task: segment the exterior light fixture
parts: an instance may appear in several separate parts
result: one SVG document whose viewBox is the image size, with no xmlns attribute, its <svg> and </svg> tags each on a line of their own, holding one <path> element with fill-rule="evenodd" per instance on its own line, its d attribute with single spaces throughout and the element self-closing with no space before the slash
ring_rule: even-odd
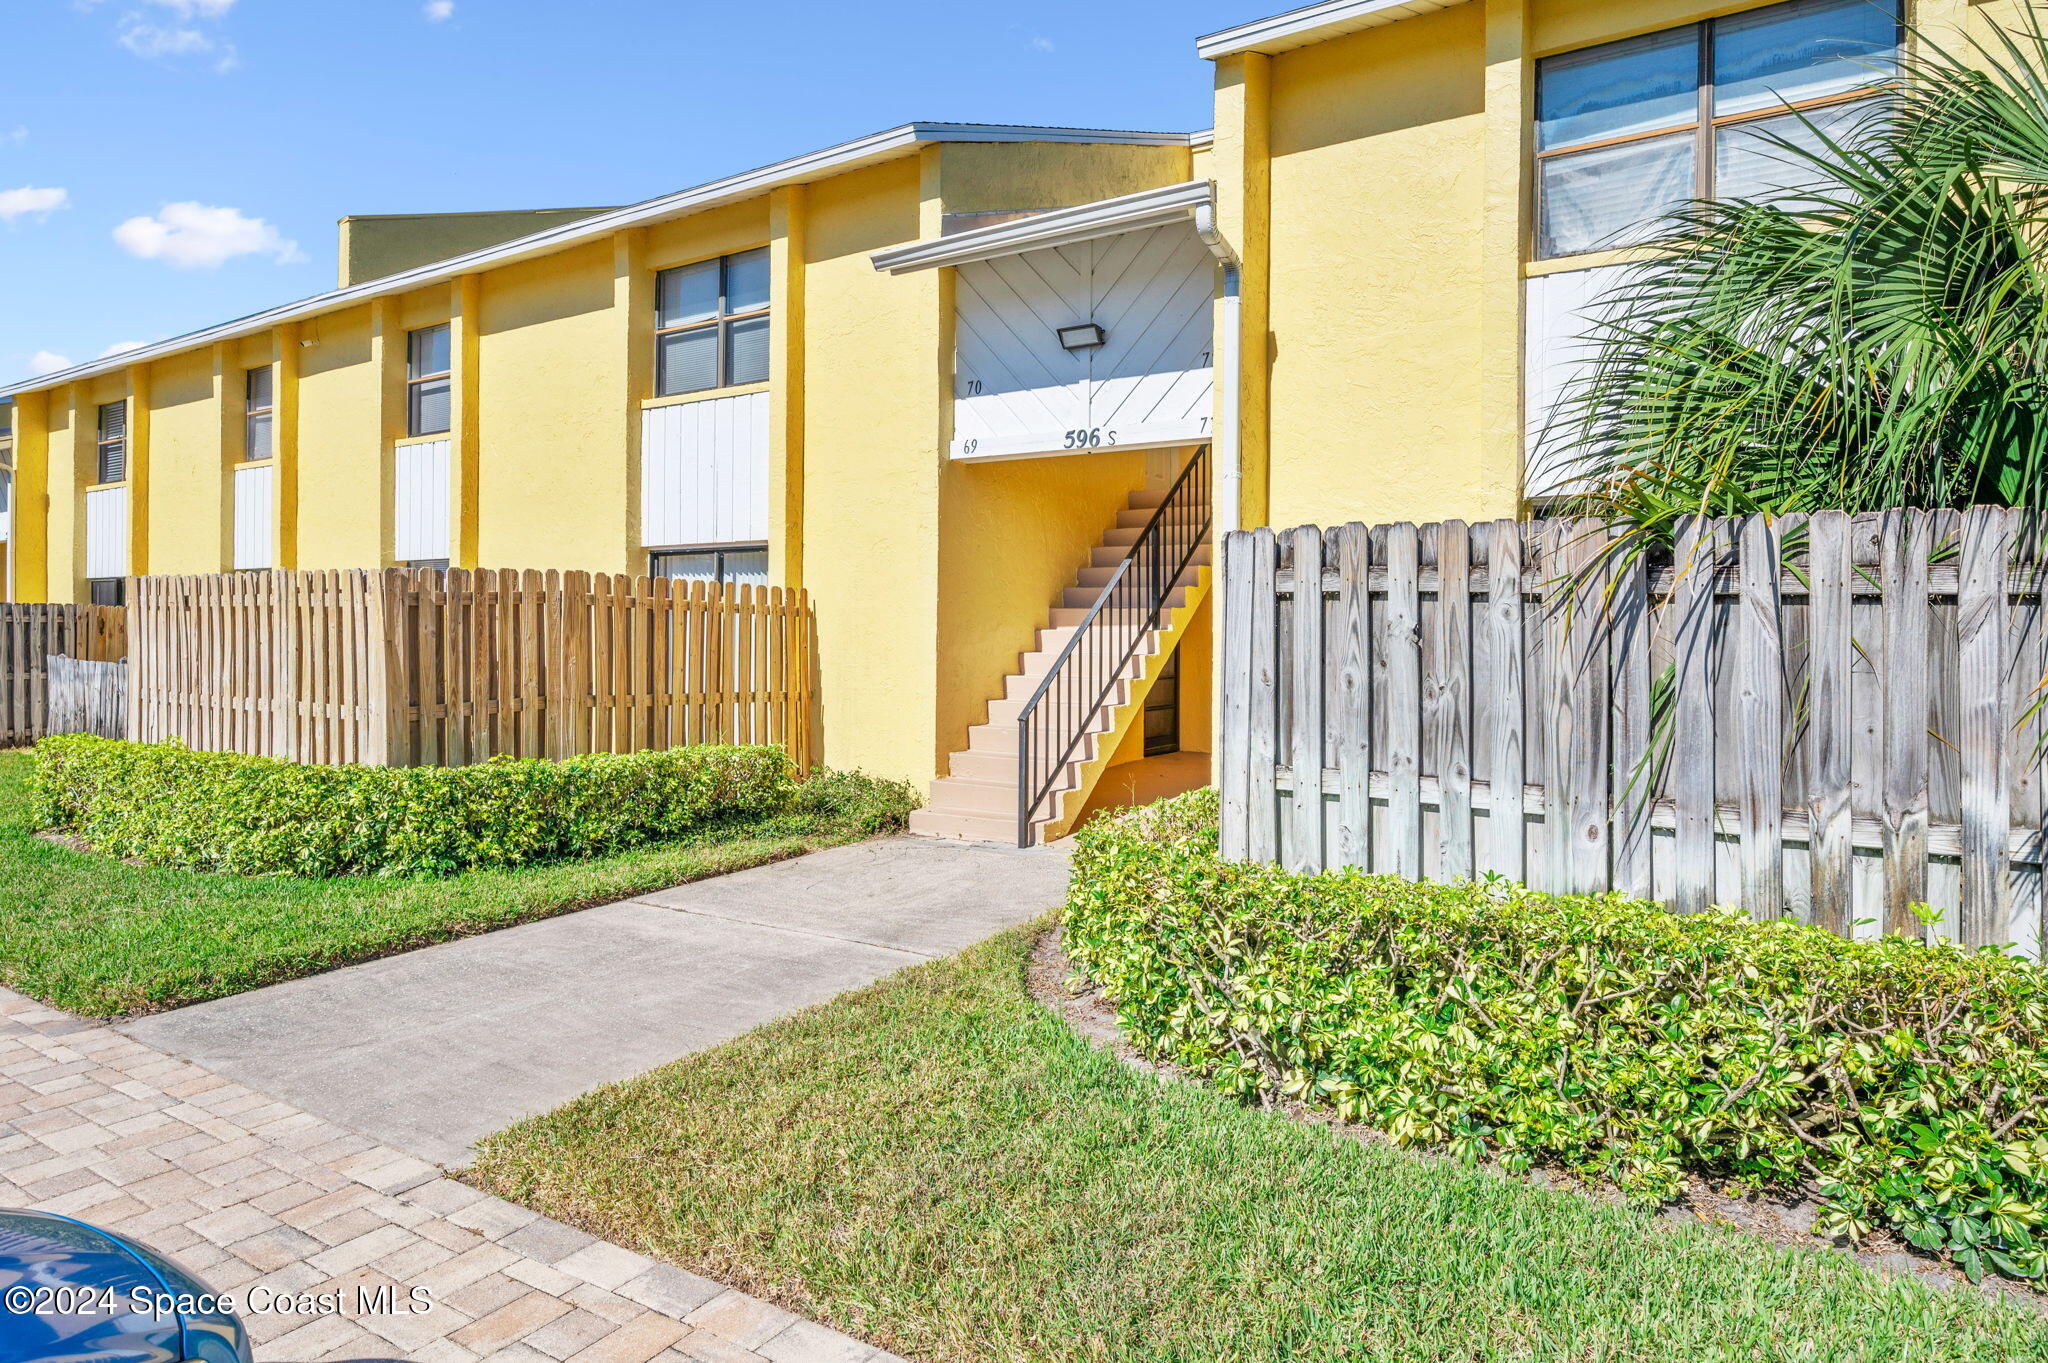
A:
<svg viewBox="0 0 2048 1363">
<path fill-rule="evenodd" d="M 1057 333 L 1060 343 L 1066 351 L 1075 352 L 1096 349 L 1106 345 L 1106 330 L 1101 326 L 1092 322 L 1083 324 L 1058 328 Z"/>
</svg>

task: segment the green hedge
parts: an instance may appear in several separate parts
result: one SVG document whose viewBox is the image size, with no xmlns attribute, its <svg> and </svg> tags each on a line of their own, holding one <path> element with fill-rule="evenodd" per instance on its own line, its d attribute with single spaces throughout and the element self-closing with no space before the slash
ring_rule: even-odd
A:
<svg viewBox="0 0 2048 1363">
<path fill-rule="evenodd" d="M 716 818 L 761 818 L 788 808 L 796 792 L 791 764 L 780 748 L 700 747 L 551 761 L 501 759 L 457 769 L 306 765 L 275 759 L 193 751 L 178 743 L 146 744 L 71 735 L 46 739 L 35 748 L 31 793 L 40 826 L 69 830 L 106 854 L 152 864 L 253 874 L 278 873 L 310 877 L 349 874 L 435 874 L 608 852 L 651 839 L 672 838 Z"/>
<path fill-rule="evenodd" d="M 1647 1201 L 1674 1196 L 1688 1172 L 1734 1181 L 1738 1187 L 1816 1190 L 1825 1208 L 1822 1233 L 1858 1238 L 1883 1225 L 1969 1271 L 2038 1276 L 2048 1255 L 2048 971 L 2005 954 L 1889 939 L 1855 943 L 1798 923 L 1757 924 L 1729 912 L 1684 916 L 1620 897 L 1552 897 L 1500 882 L 1427 885 L 1351 872 L 1304 876 L 1220 860 L 1213 791 L 1096 822 L 1080 836 L 1065 923 L 1069 953 L 1106 990 L 1137 1043 L 1243 1097 L 1280 1095 L 1335 1109 L 1407 1143 L 1443 1146 L 1469 1158 L 1491 1148 L 1513 1169 L 1542 1160 L 1611 1180 Z"/>
</svg>

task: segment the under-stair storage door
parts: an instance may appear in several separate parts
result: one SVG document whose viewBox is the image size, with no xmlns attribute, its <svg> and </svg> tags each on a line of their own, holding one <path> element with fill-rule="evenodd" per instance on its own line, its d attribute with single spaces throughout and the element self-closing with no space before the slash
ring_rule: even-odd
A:
<svg viewBox="0 0 2048 1363">
<path fill-rule="evenodd" d="M 89 490 L 86 494 L 86 577 L 93 579 L 126 577 L 129 570 L 129 489 L 124 485 Z"/>
<path fill-rule="evenodd" d="M 394 558 L 401 562 L 446 561 L 450 556 L 449 443 L 444 439 L 398 446 L 395 452 Z"/>
<path fill-rule="evenodd" d="M 768 539 L 769 394 L 757 392 L 648 408 L 643 415 L 642 482 L 642 544 L 647 547 L 713 545 Z"/>
<path fill-rule="evenodd" d="M 1110 448 L 1143 448 L 1194 444 L 1208 438 L 1212 389 L 1212 305 L 1216 275 L 1214 259 L 1185 222 L 961 263 L 956 270 L 956 342 L 953 458 L 968 460 L 1032 457 Z"/>
<path fill-rule="evenodd" d="M 233 531 L 233 566 L 236 570 L 273 568 L 274 470 L 268 463 L 236 468 L 233 479 L 234 512 Z"/>
</svg>

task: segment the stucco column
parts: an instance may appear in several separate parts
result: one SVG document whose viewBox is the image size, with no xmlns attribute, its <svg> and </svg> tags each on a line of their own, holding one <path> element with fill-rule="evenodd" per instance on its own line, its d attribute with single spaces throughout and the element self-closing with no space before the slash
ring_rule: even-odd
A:
<svg viewBox="0 0 2048 1363">
<path fill-rule="evenodd" d="M 1526 444 L 1525 374 L 1525 264 L 1528 258 L 1531 221 L 1534 96 L 1534 69 L 1530 51 L 1530 7 L 1527 0 L 1485 0 L 1485 183 L 1482 230 L 1481 351 L 1482 449 L 1489 477 L 1500 481 L 1495 512 L 1514 515 L 1522 499 Z"/>
<path fill-rule="evenodd" d="M 1270 383 L 1272 352 L 1270 329 L 1271 99 L 1271 58 L 1256 53 L 1232 56 L 1217 63 L 1216 77 L 1214 162 L 1219 232 L 1235 248 L 1240 262 L 1238 389 L 1239 512 L 1234 525 L 1217 525 L 1218 533 L 1267 524 L 1270 515 Z"/>
<path fill-rule="evenodd" d="M 148 573 L 150 435 L 152 406 L 150 376 L 147 365 L 135 365 L 128 369 L 129 408 L 126 480 L 128 487 L 129 574 L 139 577 Z"/>
<path fill-rule="evenodd" d="M 643 574 L 648 566 L 642 530 L 643 401 L 653 392 L 654 284 L 645 269 L 645 231 L 634 227 L 613 235 L 613 309 L 623 323 L 616 338 L 622 349 L 618 370 L 622 377 L 620 418 L 625 454 L 625 504 L 622 508 L 623 560 L 630 574 Z"/>
<path fill-rule="evenodd" d="M 804 479 L 804 312 L 808 225 L 808 197 L 803 185 L 773 190 L 770 201 L 771 333 L 769 409 L 769 551 L 771 580 L 791 589 L 803 587 Z"/>
<path fill-rule="evenodd" d="M 482 298 L 482 275 L 473 273 L 460 276 L 451 287 L 451 362 L 454 367 L 450 429 L 451 566 L 472 570 L 478 567 L 480 466 L 480 337 Z"/>
<path fill-rule="evenodd" d="M 300 464 L 300 383 L 302 371 L 302 333 L 298 323 L 287 323 L 275 329 L 274 346 L 276 368 L 273 396 L 272 492 L 274 504 L 274 566 L 283 569 L 298 568 L 299 476 Z"/>
<path fill-rule="evenodd" d="M 49 601 L 48 550 L 48 516 L 49 392 L 32 392 L 19 395 L 15 401 L 14 426 L 14 497 L 9 560 L 10 600 L 36 602 Z"/>
</svg>

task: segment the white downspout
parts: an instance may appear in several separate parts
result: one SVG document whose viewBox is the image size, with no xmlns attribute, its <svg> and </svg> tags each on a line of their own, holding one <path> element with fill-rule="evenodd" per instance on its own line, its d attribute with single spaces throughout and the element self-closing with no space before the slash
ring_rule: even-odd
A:
<svg viewBox="0 0 2048 1363">
<path fill-rule="evenodd" d="M 1241 343 L 1241 262 L 1217 226 L 1213 201 L 1196 206 L 1194 217 L 1195 232 L 1222 265 L 1223 283 L 1213 344 L 1214 371 L 1218 377 L 1216 427 L 1211 444 L 1215 470 L 1214 535 L 1219 546 L 1224 533 L 1241 529 L 1241 493 L 1240 416 L 1242 372 L 1239 360 Z"/>
</svg>

